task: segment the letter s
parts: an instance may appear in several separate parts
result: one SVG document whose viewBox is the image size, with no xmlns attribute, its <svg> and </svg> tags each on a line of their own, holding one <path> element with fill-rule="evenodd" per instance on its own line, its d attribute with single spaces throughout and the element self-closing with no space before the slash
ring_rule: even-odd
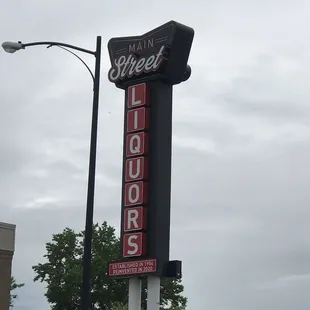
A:
<svg viewBox="0 0 310 310">
<path fill-rule="evenodd" d="M 128 246 L 134 249 L 132 250 L 128 250 L 128 254 L 131 255 L 135 255 L 137 253 L 138 249 L 139 248 L 137 243 L 135 243 L 135 240 L 139 237 L 136 235 L 131 235 L 128 239 Z"/>
</svg>

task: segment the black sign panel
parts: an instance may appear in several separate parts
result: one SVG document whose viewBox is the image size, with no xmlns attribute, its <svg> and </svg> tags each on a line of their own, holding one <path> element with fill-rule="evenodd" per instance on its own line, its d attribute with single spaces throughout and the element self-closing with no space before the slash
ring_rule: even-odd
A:
<svg viewBox="0 0 310 310">
<path fill-rule="evenodd" d="M 137 80 L 142 81 L 147 81 L 157 79 L 164 81 L 172 85 L 182 82 L 187 73 L 187 63 L 194 35 L 194 29 L 173 21 L 171 21 L 145 34 L 140 36 L 113 38 L 109 41 L 108 46 L 111 64 L 111 68 L 108 74 L 109 80 L 117 85 L 116 86 L 124 89 L 130 85 L 135 84 Z"/>
</svg>

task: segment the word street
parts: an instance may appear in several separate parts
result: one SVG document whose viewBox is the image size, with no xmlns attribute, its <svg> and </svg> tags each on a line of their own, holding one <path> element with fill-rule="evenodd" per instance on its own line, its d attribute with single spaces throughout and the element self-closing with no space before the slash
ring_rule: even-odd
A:
<svg viewBox="0 0 310 310">
<path fill-rule="evenodd" d="M 164 55 L 165 46 L 162 46 L 159 51 L 156 55 L 151 55 L 138 58 L 134 54 L 130 54 L 127 56 L 124 55 L 115 60 L 113 65 L 109 71 L 108 75 L 110 82 L 114 82 L 120 79 L 124 79 L 125 77 L 129 78 L 135 75 L 139 75 L 143 73 L 147 73 L 157 71 L 162 63 L 163 59 L 164 59 L 163 55 Z"/>
</svg>

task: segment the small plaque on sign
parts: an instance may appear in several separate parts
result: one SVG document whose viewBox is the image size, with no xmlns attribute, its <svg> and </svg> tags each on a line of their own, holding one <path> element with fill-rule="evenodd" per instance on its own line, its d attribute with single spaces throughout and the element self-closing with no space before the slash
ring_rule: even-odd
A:
<svg viewBox="0 0 310 310">
<path fill-rule="evenodd" d="M 124 276 L 142 274 L 154 273 L 158 270 L 157 269 L 156 259 L 151 259 L 147 260 L 133 261 L 127 262 L 113 263 L 109 265 L 109 276 Z"/>
</svg>

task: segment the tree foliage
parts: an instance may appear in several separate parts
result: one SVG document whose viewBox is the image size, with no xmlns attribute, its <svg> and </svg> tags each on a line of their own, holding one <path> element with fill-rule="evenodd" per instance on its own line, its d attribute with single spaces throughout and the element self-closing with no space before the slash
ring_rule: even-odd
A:
<svg viewBox="0 0 310 310">
<path fill-rule="evenodd" d="M 15 278 L 13 277 L 11 277 L 11 286 L 10 291 L 11 289 L 10 300 L 10 307 L 11 309 L 14 305 L 14 301 L 18 298 L 18 296 L 15 292 L 16 289 L 21 288 L 24 286 L 24 283 L 20 284 L 17 283 Z"/>
<path fill-rule="evenodd" d="M 62 233 L 52 235 L 52 241 L 46 244 L 45 262 L 36 265 L 32 267 L 36 274 L 34 281 L 46 282 L 46 291 L 45 295 L 51 306 L 51 310 L 77 310 L 80 306 L 80 296 L 82 277 L 82 265 L 84 232 L 77 233 L 73 230 L 69 228 L 65 228 Z M 128 280 L 122 280 L 108 277 L 107 272 L 109 262 L 120 260 L 120 239 L 115 236 L 115 229 L 104 222 L 102 225 L 96 224 L 93 229 L 92 265 L 91 274 L 91 291 L 92 309 L 96 310 L 125 309 L 128 297 Z M 179 310 L 185 309 L 187 302 L 187 298 L 182 295 L 184 289 L 181 280 L 164 280 L 161 285 L 161 299 L 162 309 Z M 147 292 L 146 283 L 143 283 L 142 298 L 142 305 L 145 310 Z"/>
</svg>

